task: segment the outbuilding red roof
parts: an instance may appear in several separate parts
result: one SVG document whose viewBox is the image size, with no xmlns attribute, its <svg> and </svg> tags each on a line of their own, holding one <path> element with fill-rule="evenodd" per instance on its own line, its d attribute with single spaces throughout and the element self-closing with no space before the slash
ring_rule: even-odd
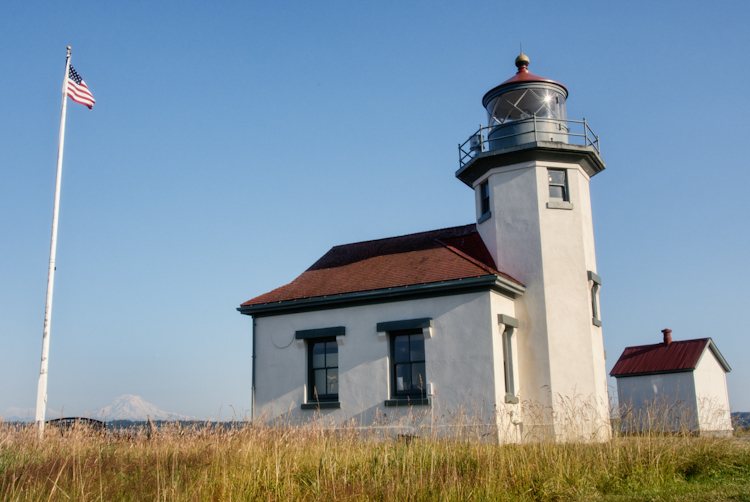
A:
<svg viewBox="0 0 750 502">
<path fill-rule="evenodd" d="M 626 376 L 655 373 L 685 371 L 690 371 L 695 369 L 705 350 L 709 348 L 726 371 L 732 371 L 710 338 L 702 338 L 693 340 L 673 341 L 669 344 L 663 343 L 630 347 L 626 348 L 611 371 L 609 376 Z"/>
<path fill-rule="evenodd" d="M 476 229 L 476 224 L 338 246 L 334 247 L 294 281 L 286 285 L 247 301 L 241 305 L 246 306 L 301 299 L 430 283 L 490 275 L 497 275 L 521 285 L 518 281 L 499 271 Z"/>
</svg>

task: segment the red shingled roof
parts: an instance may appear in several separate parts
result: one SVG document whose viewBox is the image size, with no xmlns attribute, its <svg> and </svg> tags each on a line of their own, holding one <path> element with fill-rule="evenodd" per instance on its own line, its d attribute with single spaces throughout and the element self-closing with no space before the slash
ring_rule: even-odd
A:
<svg viewBox="0 0 750 502">
<path fill-rule="evenodd" d="M 381 289 L 491 275 L 498 275 L 517 283 L 521 283 L 497 270 L 493 260 L 476 229 L 476 224 L 338 246 L 334 247 L 301 275 L 289 284 L 245 302 L 243 306 Z"/>
<path fill-rule="evenodd" d="M 609 376 L 625 376 L 641 374 L 683 371 L 689 371 L 695 369 L 702 355 L 708 346 L 712 351 L 726 371 L 732 371 L 710 338 L 694 339 L 695 340 L 673 341 L 669 344 L 662 343 L 650 345 L 627 347 L 622 354 L 611 371 Z"/>
</svg>

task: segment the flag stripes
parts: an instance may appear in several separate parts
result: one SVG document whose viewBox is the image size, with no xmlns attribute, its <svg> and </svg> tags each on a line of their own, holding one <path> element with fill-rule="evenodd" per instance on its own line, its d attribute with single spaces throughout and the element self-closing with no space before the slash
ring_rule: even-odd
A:
<svg viewBox="0 0 750 502">
<path fill-rule="evenodd" d="M 86 106 L 91 110 L 95 102 L 93 96 L 83 80 L 73 67 L 72 65 L 69 65 L 68 79 L 67 84 L 67 95 L 75 102 Z"/>
</svg>

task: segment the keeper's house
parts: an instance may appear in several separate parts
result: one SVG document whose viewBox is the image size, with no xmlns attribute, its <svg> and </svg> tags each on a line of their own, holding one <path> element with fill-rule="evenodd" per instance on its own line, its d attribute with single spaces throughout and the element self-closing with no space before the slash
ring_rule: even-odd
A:
<svg viewBox="0 0 750 502">
<path fill-rule="evenodd" d="M 605 169 L 597 138 L 585 121 L 567 120 L 565 105 L 569 90 L 562 84 L 530 74 L 526 55 L 516 58 L 517 74 L 488 92 L 483 99 L 490 125 L 481 128 L 459 147 L 460 164 L 455 176 L 473 191 L 466 201 L 476 207 L 476 221 L 468 225 L 334 247 L 292 283 L 243 303 L 237 310 L 253 317 L 254 346 L 253 415 L 257 417 L 354 418 L 367 425 L 380 411 L 392 416 L 411 410 L 442 414 L 458 410 L 512 438 L 535 431 L 559 437 L 570 429 L 570 402 L 586 412 L 577 431 L 596 438 L 609 435 L 608 400 L 598 293 L 602 281 L 597 273 L 589 185 L 592 177 Z M 538 404 L 528 415 L 524 402 Z"/>
<path fill-rule="evenodd" d="M 627 347 L 609 374 L 617 379 L 618 396 L 623 426 L 627 429 L 688 429 L 706 433 L 711 432 L 726 433 L 732 431 L 731 419 L 726 380 L 726 375 L 731 369 L 711 338 L 677 341 L 672 341 L 671 330 L 665 329 L 662 343 L 641 346 Z"/>
</svg>

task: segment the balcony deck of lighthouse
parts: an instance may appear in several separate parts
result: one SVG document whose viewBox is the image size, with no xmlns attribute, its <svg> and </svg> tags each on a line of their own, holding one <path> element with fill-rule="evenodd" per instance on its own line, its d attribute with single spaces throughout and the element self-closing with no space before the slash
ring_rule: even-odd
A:
<svg viewBox="0 0 750 502">
<path fill-rule="evenodd" d="M 516 300 L 516 312 L 520 325 L 516 332 L 518 352 L 519 396 L 522 401 L 544 403 L 550 412 L 542 425 L 559 437 L 566 426 L 555 419 L 573 411 L 591 414 L 591 434 L 605 434 L 608 400 L 599 298 L 601 279 L 597 272 L 590 192 L 590 179 L 606 168 L 600 154 L 600 142 L 586 120 L 569 120 L 566 113 L 568 90 L 563 84 L 529 73 L 529 58 L 522 54 L 516 60 L 517 74 L 485 94 L 482 104 L 487 111 L 488 125 L 481 128 L 459 147 L 460 164 L 455 176 L 475 191 L 477 229 L 499 269 L 508 273 L 526 286 L 526 293 Z M 528 427 L 533 418 L 523 417 Z"/>
</svg>

